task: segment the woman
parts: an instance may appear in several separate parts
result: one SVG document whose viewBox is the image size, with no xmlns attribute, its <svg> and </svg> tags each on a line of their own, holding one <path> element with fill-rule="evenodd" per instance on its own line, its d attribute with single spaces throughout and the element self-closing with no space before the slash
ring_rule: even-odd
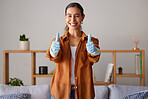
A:
<svg viewBox="0 0 148 99">
<path fill-rule="evenodd" d="M 90 36 L 92 35 L 86 36 L 86 34 L 82 31 L 81 30 L 81 25 L 83 22 L 85 15 L 82 6 L 78 3 L 71 3 L 65 8 L 66 32 L 64 36 L 59 37 L 59 34 L 57 34 L 56 38 L 52 40 L 51 44 L 47 52 L 46 56 L 52 61 L 56 63 L 56 66 L 52 80 L 50 90 L 51 88 L 51 94 L 53 99 L 94 99 L 95 94 L 94 93 L 94 87 L 92 75 L 92 67 L 93 63 L 95 63 L 99 61 L 100 56 L 100 52 L 99 43 L 98 39 Z"/>
</svg>

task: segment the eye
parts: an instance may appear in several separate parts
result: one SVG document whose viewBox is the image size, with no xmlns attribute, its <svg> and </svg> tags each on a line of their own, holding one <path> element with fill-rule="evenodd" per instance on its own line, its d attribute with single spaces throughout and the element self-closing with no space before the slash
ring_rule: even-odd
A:
<svg viewBox="0 0 148 99">
<path fill-rule="evenodd" d="M 67 17 L 71 18 L 70 17 L 72 16 L 68 14 Z"/>
<path fill-rule="evenodd" d="M 68 17 L 71 17 L 71 15 L 68 15 Z"/>
<path fill-rule="evenodd" d="M 77 17 L 79 17 L 79 15 L 74 16 Z"/>
<path fill-rule="evenodd" d="M 74 17 L 80 17 L 80 16 L 79 12 L 78 14 L 75 14 Z"/>
</svg>

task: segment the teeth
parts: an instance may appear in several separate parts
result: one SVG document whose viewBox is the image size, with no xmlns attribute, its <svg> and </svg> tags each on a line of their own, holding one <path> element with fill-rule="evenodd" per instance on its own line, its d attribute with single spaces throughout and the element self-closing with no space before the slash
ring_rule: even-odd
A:
<svg viewBox="0 0 148 99">
<path fill-rule="evenodd" d="M 77 24 L 72 24 L 71 22 L 71 25 L 75 25 Z"/>
</svg>

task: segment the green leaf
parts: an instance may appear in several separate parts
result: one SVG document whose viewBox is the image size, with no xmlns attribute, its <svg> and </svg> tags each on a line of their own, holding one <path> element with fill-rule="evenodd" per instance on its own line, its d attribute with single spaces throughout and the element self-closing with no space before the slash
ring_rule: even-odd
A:
<svg viewBox="0 0 148 99">
<path fill-rule="evenodd" d="M 8 83 L 9 85 L 14 86 L 19 86 L 23 85 L 23 84 L 22 80 L 21 80 L 17 78 L 10 78 L 10 81 Z"/>
<path fill-rule="evenodd" d="M 28 41 L 28 37 L 27 39 L 24 33 L 23 35 L 20 35 L 20 39 L 18 40 L 23 41 Z"/>
</svg>

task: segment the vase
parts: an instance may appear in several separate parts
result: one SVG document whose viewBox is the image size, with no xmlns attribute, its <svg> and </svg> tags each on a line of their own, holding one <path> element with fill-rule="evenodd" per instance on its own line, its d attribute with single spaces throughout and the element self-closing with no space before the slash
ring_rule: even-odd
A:
<svg viewBox="0 0 148 99">
<path fill-rule="evenodd" d="M 20 41 L 20 50 L 30 50 L 30 42 L 28 41 Z"/>
</svg>

